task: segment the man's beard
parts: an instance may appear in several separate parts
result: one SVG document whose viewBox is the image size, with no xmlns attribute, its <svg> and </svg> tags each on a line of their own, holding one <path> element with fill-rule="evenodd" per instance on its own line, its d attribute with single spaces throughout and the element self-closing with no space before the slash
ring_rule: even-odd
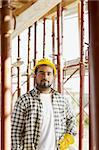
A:
<svg viewBox="0 0 99 150">
<path fill-rule="evenodd" d="M 43 81 L 42 79 L 40 84 L 37 83 L 37 87 L 44 88 L 50 88 L 52 84 L 48 83 L 50 82 L 48 81 L 44 79 Z"/>
</svg>

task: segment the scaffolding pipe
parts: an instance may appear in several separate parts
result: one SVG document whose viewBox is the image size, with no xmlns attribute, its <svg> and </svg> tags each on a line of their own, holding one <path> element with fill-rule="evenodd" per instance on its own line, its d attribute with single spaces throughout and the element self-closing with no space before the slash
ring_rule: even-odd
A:
<svg viewBox="0 0 99 150">
<path fill-rule="evenodd" d="M 61 61 L 61 39 L 62 41 L 61 36 L 61 6 L 59 3 L 57 6 L 57 46 L 58 50 L 57 61 L 57 67 L 58 71 L 57 69 L 58 73 L 58 84 L 57 82 L 58 88 L 58 90 L 61 94 L 62 92 L 62 74 Z"/>
<path fill-rule="evenodd" d="M 89 149 L 92 150 L 98 150 L 99 148 L 99 1 L 88 1 L 89 19 L 89 39 L 90 43 L 89 52 L 89 61 L 90 67 L 89 65 L 90 84 L 89 82 L 90 88 L 90 93 L 89 110 L 89 138 Z"/>
<path fill-rule="evenodd" d="M 37 22 L 35 22 L 34 25 L 34 67 L 36 65 L 37 53 Z M 34 79 L 34 86 L 35 84 L 35 77 Z"/>
<path fill-rule="evenodd" d="M 55 65 L 55 17 L 53 15 L 52 20 L 52 61 Z M 53 88 L 55 88 L 55 79 L 53 83 Z"/>
<path fill-rule="evenodd" d="M 37 53 L 37 22 L 35 22 L 34 25 L 34 67 L 36 65 Z"/>
<path fill-rule="evenodd" d="M 52 60 L 55 65 L 55 17 L 53 15 L 52 20 Z"/>
<path fill-rule="evenodd" d="M 17 66 L 17 69 L 18 73 L 17 71 L 18 77 L 18 87 L 17 85 L 18 93 L 18 98 L 20 96 L 21 92 L 21 76 L 20 72 L 21 74 L 20 70 L 20 66 L 21 65 Z M 20 62 L 20 35 L 18 35 L 18 55 L 17 62 Z"/>
<path fill-rule="evenodd" d="M 45 56 L 45 34 L 46 36 L 45 29 L 45 24 L 46 18 L 44 16 L 43 23 L 43 59 Z"/>
<path fill-rule="evenodd" d="M 60 46 L 61 44 L 60 53 L 62 57 L 63 55 L 63 19 L 64 21 L 63 16 L 63 7 L 61 7 L 61 21 L 60 19 L 61 23 L 61 39 L 60 43 L 61 41 Z M 64 91 L 64 89 L 63 86 L 64 88 L 63 83 L 63 79 L 64 79 L 63 75 L 63 71 L 62 62 L 62 58 L 61 60 L 61 90 L 62 88 L 61 93 L 65 92 Z"/>
<path fill-rule="evenodd" d="M 79 0 L 78 3 L 78 25 L 79 37 L 79 42 L 80 44 L 81 31 L 81 1 Z"/>
<path fill-rule="evenodd" d="M 31 31 L 31 27 L 29 27 L 28 30 L 28 60 L 27 64 L 28 62 L 27 67 L 27 93 L 30 89 L 30 37 Z"/>
<path fill-rule="evenodd" d="M 70 78 L 72 78 L 72 77 L 79 69 L 78 67 L 67 79 L 63 82 L 63 84 L 67 84 L 66 83 Z"/>
<path fill-rule="evenodd" d="M 68 69 L 69 68 L 75 67 L 78 66 L 79 68 L 80 63 L 76 63 L 78 64 L 74 64 L 66 66 L 63 68 L 64 71 Z M 84 62 L 85 68 L 87 66 L 88 62 Z"/>
<path fill-rule="evenodd" d="M 75 67 L 81 65 L 78 63 L 76 64 L 74 64 L 66 66 L 63 68 L 64 71 L 68 69 L 69 68 Z"/>
<path fill-rule="evenodd" d="M 84 48 L 83 50 L 84 46 L 84 2 L 85 1 L 81 0 L 81 22 L 80 26 L 81 24 L 80 28 L 81 26 L 80 33 L 80 109 L 79 124 L 79 150 L 83 150 L 83 134 L 84 130 L 83 132 L 84 124 L 84 105 L 83 101 L 84 97 L 84 73 L 85 75 L 84 60 L 83 58 L 84 54 L 83 56 Z"/>
<path fill-rule="evenodd" d="M 63 55 L 63 7 L 61 7 L 61 55 Z"/>
<path fill-rule="evenodd" d="M 11 26 L 11 22 L 12 12 L 10 8 L 10 1 L 8 0 L 2 0 L 1 17 L 1 50 L 1 150 L 11 150 L 11 135 L 10 131 L 11 125 L 10 121 L 11 107 L 11 32 L 12 34 Z"/>
</svg>

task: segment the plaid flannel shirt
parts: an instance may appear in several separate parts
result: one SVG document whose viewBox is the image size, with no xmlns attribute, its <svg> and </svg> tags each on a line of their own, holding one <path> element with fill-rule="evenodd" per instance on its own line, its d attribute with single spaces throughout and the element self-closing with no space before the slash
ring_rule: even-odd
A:
<svg viewBox="0 0 99 150">
<path fill-rule="evenodd" d="M 42 106 L 43 108 L 40 98 L 40 93 L 35 87 L 34 89 L 30 91 L 30 92 L 23 95 L 17 100 L 15 104 L 14 109 L 11 116 L 11 143 L 12 141 L 11 149 L 14 150 L 38 150 L 38 147 L 40 135 L 40 127 L 42 120 Z M 52 103 L 54 115 L 55 132 L 57 144 L 57 150 L 58 148 L 58 141 L 62 138 L 65 133 L 69 133 L 73 135 L 77 134 L 76 133 L 76 119 L 74 114 L 69 104 L 68 100 L 59 93 L 52 89 Z"/>
</svg>

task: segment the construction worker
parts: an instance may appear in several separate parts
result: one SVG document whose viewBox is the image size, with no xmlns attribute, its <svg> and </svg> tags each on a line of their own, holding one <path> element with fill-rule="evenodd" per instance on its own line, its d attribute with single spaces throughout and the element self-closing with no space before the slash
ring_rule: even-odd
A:
<svg viewBox="0 0 99 150">
<path fill-rule="evenodd" d="M 16 101 L 11 117 L 11 121 L 12 123 L 11 128 L 11 132 L 12 150 L 64 150 L 68 149 L 70 145 L 74 143 L 74 137 L 76 134 L 76 121 L 75 116 L 71 107 L 68 100 L 66 98 L 56 91 L 51 87 L 56 76 L 56 70 L 55 66 L 49 59 L 45 58 L 39 60 L 35 66 L 34 68 L 35 78 L 36 85 L 35 86 L 31 91 L 23 95 Z"/>
</svg>

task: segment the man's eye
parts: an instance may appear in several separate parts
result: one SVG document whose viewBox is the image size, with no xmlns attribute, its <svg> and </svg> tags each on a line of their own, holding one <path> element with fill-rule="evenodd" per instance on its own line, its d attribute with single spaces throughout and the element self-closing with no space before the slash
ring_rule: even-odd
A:
<svg viewBox="0 0 99 150">
<path fill-rule="evenodd" d="M 51 75 L 51 72 L 46 73 L 49 75 L 47 76 Z"/>
<path fill-rule="evenodd" d="M 43 72 L 42 71 L 38 72 L 39 74 L 44 75 L 46 74 L 46 75 L 50 76 L 51 74 L 51 72 Z"/>
<path fill-rule="evenodd" d="M 41 72 L 38 74 L 43 75 L 45 74 Z"/>
</svg>

